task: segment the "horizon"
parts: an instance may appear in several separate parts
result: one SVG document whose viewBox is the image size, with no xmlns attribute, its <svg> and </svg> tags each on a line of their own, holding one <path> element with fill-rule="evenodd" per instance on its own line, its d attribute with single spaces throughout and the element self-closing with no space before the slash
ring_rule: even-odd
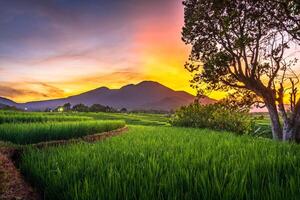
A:
<svg viewBox="0 0 300 200">
<path fill-rule="evenodd" d="M 0 96 L 19 102 L 38 101 L 56 98 L 63 98 L 94 89 L 100 85 L 114 89 L 131 83 L 135 84 L 145 80 L 156 81 L 174 90 L 181 90 L 195 95 L 196 91 L 190 87 L 191 75 L 184 68 L 184 63 L 188 59 L 189 49 L 181 39 L 181 31 L 183 24 L 183 7 L 181 1 L 167 1 L 162 3 L 157 0 L 149 2 L 145 0 L 141 1 L 131 0 L 125 3 L 120 0 L 112 2 L 104 1 L 87 1 L 83 2 L 66 0 L 53 2 L 32 0 L 24 2 L 20 0 L 15 0 L 7 2 L 0 2 L 0 25 L 1 30 L 0 39 Z"/>
</svg>

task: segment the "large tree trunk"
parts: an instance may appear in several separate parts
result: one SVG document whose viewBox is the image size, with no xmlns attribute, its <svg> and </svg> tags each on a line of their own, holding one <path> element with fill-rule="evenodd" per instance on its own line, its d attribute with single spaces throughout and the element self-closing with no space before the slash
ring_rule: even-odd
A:
<svg viewBox="0 0 300 200">
<path fill-rule="evenodd" d="M 280 123 L 279 115 L 275 102 L 273 103 L 266 102 L 266 105 L 269 112 L 270 120 L 271 118 L 271 123 L 273 139 L 276 140 L 282 140 L 282 127 Z"/>
<path fill-rule="evenodd" d="M 297 128 L 296 126 L 287 121 L 284 121 L 283 130 L 283 140 L 286 141 L 291 141 L 295 140 Z"/>
<path fill-rule="evenodd" d="M 298 142 L 299 144 L 300 140 L 300 100 L 299 98 L 294 108 L 293 119 L 294 119 L 295 131 L 295 136 L 296 142 Z"/>
<path fill-rule="evenodd" d="M 300 143 L 300 123 L 296 125 L 295 130 L 295 134 L 294 132 L 295 136 L 295 139 L 297 143 Z"/>
<path fill-rule="evenodd" d="M 290 117 L 289 117 L 285 114 L 283 114 L 283 119 L 284 123 L 283 130 L 283 140 L 286 141 L 295 141 L 299 142 L 300 136 L 300 112 L 299 114 L 300 110 L 299 109 L 300 103 L 298 103 L 292 113 L 290 113 Z M 282 108 L 283 111 L 281 112 L 285 112 L 284 109 L 285 108 Z M 282 106 L 283 107 L 283 103 Z"/>
</svg>

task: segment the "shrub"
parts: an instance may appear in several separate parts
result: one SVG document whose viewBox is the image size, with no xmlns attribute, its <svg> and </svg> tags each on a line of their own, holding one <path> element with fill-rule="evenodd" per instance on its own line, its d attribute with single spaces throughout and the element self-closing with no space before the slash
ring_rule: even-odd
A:
<svg viewBox="0 0 300 200">
<path fill-rule="evenodd" d="M 230 108 L 225 105 L 221 104 L 213 104 L 204 106 L 197 103 L 180 108 L 171 118 L 170 123 L 174 126 L 192 127 L 201 128 L 208 128 L 218 130 L 222 130 L 231 131 L 240 134 L 248 134 L 252 132 L 254 127 L 254 122 L 250 115 L 244 111 L 241 111 L 236 108 Z"/>
</svg>

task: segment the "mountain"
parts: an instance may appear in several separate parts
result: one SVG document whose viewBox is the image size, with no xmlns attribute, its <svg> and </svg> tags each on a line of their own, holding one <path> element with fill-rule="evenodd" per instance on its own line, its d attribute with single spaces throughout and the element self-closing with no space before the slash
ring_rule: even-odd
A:
<svg viewBox="0 0 300 200">
<path fill-rule="evenodd" d="M 110 89 L 106 87 L 103 87 L 90 91 L 77 95 L 66 98 L 42 101 L 28 102 L 29 103 L 18 104 L 17 107 L 30 110 L 44 110 L 47 108 L 53 109 L 57 107 L 66 103 L 70 103 L 74 105 L 81 103 L 89 106 L 93 104 L 100 104 L 120 109 L 121 108 L 126 108 L 130 110 L 162 110 L 167 111 L 178 108 L 178 107 L 192 103 L 195 99 L 195 96 L 183 91 L 175 91 L 157 82 L 149 81 L 144 81 L 140 83 L 135 85 L 133 84 L 127 85 L 119 89 Z M 199 101 L 204 104 L 213 103 L 217 101 L 207 97 Z"/>
<path fill-rule="evenodd" d="M 0 103 L 1 107 L 6 105 L 7 106 L 17 106 L 17 103 L 13 101 L 6 98 L 0 97 Z"/>
</svg>

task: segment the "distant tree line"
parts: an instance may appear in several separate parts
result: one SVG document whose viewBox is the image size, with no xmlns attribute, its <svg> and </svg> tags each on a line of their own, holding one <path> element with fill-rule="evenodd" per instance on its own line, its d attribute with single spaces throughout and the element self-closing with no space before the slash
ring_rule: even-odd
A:
<svg viewBox="0 0 300 200">
<path fill-rule="evenodd" d="M 173 110 L 169 111 L 163 110 L 156 110 L 152 109 L 148 110 L 137 109 L 135 110 L 129 111 L 132 113 L 140 113 L 155 114 L 171 114 L 176 112 Z"/>
<path fill-rule="evenodd" d="M 15 107 L 16 106 L 12 106 L 1 104 L 0 104 L 0 110 L 6 110 L 15 111 L 19 111 L 21 110 Z"/>
<path fill-rule="evenodd" d="M 127 109 L 125 108 L 120 109 L 122 110 L 118 110 L 112 107 L 106 106 L 99 104 L 94 104 L 90 106 L 88 106 L 84 104 L 80 103 L 73 106 L 69 103 L 65 103 L 64 105 L 60 106 L 59 106 L 53 110 L 49 109 L 49 108 L 44 111 L 48 112 L 52 111 L 57 112 L 111 112 L 109 113 L 116 112 L 127 112 Z"/>
<path fill-rule="evenodd" d="M 145 110 L 141 109 L 131 110 L 130 111 L 126 108 L 123 108 L 119 109 L 108 106 L 106 106 L 99 104 L 94 104 L 90 106 L 80 103 L 73 106 L 69 103 L 65 103 L 64 105 L 60 106 L 59 106 L 54 109 L 47 108 L 45 111 L 46 112 L 103 112 L 114 113 L 118 112 L 125 113 L 144 113 L 161 114 L 165 114 L 174 113 L 174 111 L 152 110 Z"/>
</svg>

